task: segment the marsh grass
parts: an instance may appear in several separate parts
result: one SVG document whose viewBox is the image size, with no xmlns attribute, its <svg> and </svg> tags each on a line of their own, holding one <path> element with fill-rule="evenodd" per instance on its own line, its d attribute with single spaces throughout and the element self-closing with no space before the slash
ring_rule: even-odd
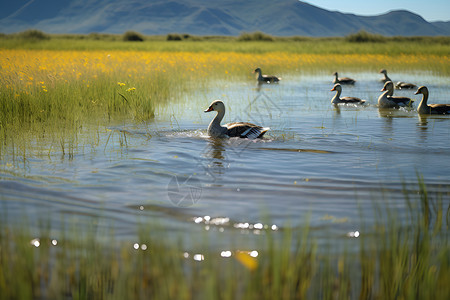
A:
<svg viewBox="0 0 450 300">
<path fill-rule="evenodd" d="M 290 41 L 253 41 L 245 42 L 222 40 L 169 42 L 160 40 L 137 43 L 91 39 L 85 40 L 67 40 L 68 44 L 60 42 L 66 40 L 54 38 L 28 42 L 21 39 L 7 39 L 0 52 L 1 69 L 0 74 L 0 157 L 12 152 L 12 156 L 26 158 L 32 145 L 40 145 L 48 153 L 60 149 L 63 154 L 76 152 L 79 141 L 79 133 L 91 128 L 94 136 L 100 126 L 107 126 L 116 122 L 147 122 L 153 118 L 156 108 L 172 102 L 187 93 L 208 88 L 208 83 L 214 80 L 241 81 L 255 82 L 251 71 L 258 66 L 267 72 L 279 74 L 283 77 L 293 73 L 331 73 L 337 70 L 367 71 L 372 70 L 375 74 L 387 64 L 393 72 L 410 70 L 415 72 L 426 71 L 446 76 L 450 75 L 448 45 L 436 43 L 426 49 L 418 41 L 386 42 L 378 46 L 373 43 L 348 47 L 348 43 L 337 39 Z"/>
<path fill-rule="evenodd" d="M 8 152 L 13 158 L 21 156 L 25 159 L 27 153 L 34 149 L 39 153 L 43 148 L 48 153 L 50 148 L 60 148 L 61 154 L 72 153 L 77 149 L 79 133 L 89 131 L 88 140 L 98 132 L 100 127 L 107 126 L 116 122 L 146 122 L 154 118 L 155 108 L 162 105 L 178 95 L 184 84 L 177 82 L 180 78 L 172 68 L 164 71 L 146 70 L 146 64 L 131 69 L 124 60 L 115 64 L 111 63 L 107 53 L 99 53 L 95 57 L 74 52 L 40 53 L 15 51 L 7 55 L 2 62 L 0 96 L 0 158 Z M 32 145 L 41 145 L 40 149 Z"/>
<path fill-rule="evenodd" d="M 17 227 L 7 226 L 7 217 L 3 212 L 0 239 L 0 299 L 122 299 L 126 298 L 143 299 L 357 299 L 448 299 L 450 292 L 449 282 L 450 278 L 450 250 L 448 238 L 448 205 L 439 194 L 428 194 L 423 179 L 419 177 L 417 188 L 412 193 L 404 191 L 409 218 L 400 222 L 399 213 L 394 209 L 374 203 L 374 212 L 378 218 L 374 226 L 364 230 L 359 238 L 359 247 L 349 246 L 355 243 L 355 238 L 342 237 L 343 242 L 326 249 L 319 249 L 306 224 L 300 229 L 287 229 L 263 234 L 256 258 L 248 256 L 245 252 L 234 251 L 230 258 L 221 257 L 217 251 L 209 250 L 208 241 L 203 242 L 202 260 L 193 260 L 193 253 L 183 252 L 183 243 L 165 240 L 158 232 L 163 232 L 157 224 L 142 224 L 137 243 L 114 240 L 114 233 L 108 229 L 98 229 L 95 224 L 88 230 L 82 231 L 74 226 L 62 230 L 60 236 L 54 238 L 49 223 L 41 222 L 40 231 L 31 233 L 27 224 Z M 418 193 L 420 198 L 410 197 Z"/>
</svg>

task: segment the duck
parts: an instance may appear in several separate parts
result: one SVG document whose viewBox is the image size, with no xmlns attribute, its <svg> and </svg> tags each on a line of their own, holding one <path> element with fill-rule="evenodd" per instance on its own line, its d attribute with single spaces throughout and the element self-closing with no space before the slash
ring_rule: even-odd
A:
<svg viewBox="0 0 450 300">
<path fill-rule="evenodd" d="M 260 68 L 258 67 L 252 72 L 254 73 L 258 73 L 258 75 L 257 80 L 259 84 L 270 83 L 277 83 L 282 79 L 278 77 L 273 75 L 262 75 L 262 72 Z"/>
<path fill-rule="evenodd" d="M 221 122 L 225 114 L 225 104 L 220 100 L 214 100 L 210 105 L 204 112 L 216 111 L 218 113 L 215 117 L 211 122 L 208 127 L 207 132 L 210 137 L 215 138 L 223 138 L 236 137 L 252 139 L 258 138 L 262 138 L 264 135 L 270 128 L 261 126 L 246 122 L 234 122 L 226 124 L 222 127 Z"/>
<path fill-rule="evenodd" d="M 450 114 L 450 104 L 427 104 L 429 93 L 428 89 L 426 86 L 422 86 L 418 88 L 419 89 L 415 92 L 416 96 L 418 94 L 423 94 L 422 99 L 416 111 L 420 114 Z"/>
<path fill-rule="evenodd" d="M 398 89 L 412 89 L 418 87 L 414 84 L 400 81 L 395 84 L 395 88 Z M 381 69 L 379 73 L 385 74 L 384 75 L 384 76 L 380 81 L 384 82 L 385 83 L 388 81 L 393 81 L 388 77 L 387 72 L 387 70 L 385 69 Z"/>
<path fill-rule="evenodd" d="M 379 108 L 392 108 L 407 107 L 411 107 L 414 100 L 409 99 L 411 98 L 405 97 L 393 96 L 394 89 L 394 85 L 392 81 L 387 81 L 381 90 L 383 93 L 379 96 L 378 100 L 378 104 Z"/>
<path fill-rule="evenodd" d="M 367 101 L 365 100 L 361 100 L 360 98 L 354 97 L 344 97 L 340 98 L 340 95 L 342 91 L 342 86 L 338 83 L 339 84 L 335 84 L 333 88 L 329 91 L 336 91 L 336 95 L 332 98 L 331 103 L 335 105 L 340 104 L 363 104 Z"/>
<path fill-rule="evenodd" d="M 346 77 L 343 77 L 339 78 L 338 76 L 338 72 L 334 72 L 333 75 L 334 76 L 335 76 L 334 80 L 331 82 L 334 84 L 344 84 L 351 85 L 355 84 L 356 81 L 354 79 Z"/>
<path fill-rule="evenodd" d="M 410 83 L 402 82 L 400 81 L 396 83 L 395 86 L 398 89 L 412 89 L 417 88 L 417 85 Z"/>
<path fill-rule="evenodd" d="M 387 70 L 386 69 L 382 69 L 378 72 L 384 75 L 385 76 L 381 79 L 379 80 L 384 83 L 385 83 L 389 81 L 393 81 L 388 77 L 387 72 Z"/>
</svg>

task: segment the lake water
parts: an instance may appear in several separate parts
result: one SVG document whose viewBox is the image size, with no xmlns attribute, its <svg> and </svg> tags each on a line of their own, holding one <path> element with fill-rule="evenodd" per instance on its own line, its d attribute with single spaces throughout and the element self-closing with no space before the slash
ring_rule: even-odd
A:
<svg viewBox="0 0 450 300">
<path fill-rule="evenodd" d="M 244 248 L 255 242 L 267 231 L 280 231 L 286 228 L 301 228 L 307 224 L 319 242 L 328 243 L 350 238 L 357 232 L 370 235 L 370 225 L 374 223 L 374 206 L 388 206 L 401 212 L 406 210 L 404 187 L 413 200 L 418 198 L 417 173 L 423 176 L 430 195 L 441 195 L 446 208 L 450 202 L 450 116 L 419 117 L 414 110 L 378 110 L 376 103 L 382 86 L 376 73 L 355 73 L 350 75 L 359 81 L 352 87 L 343 86 L 343 96 L 356 96 L 367 100 L 368 105 L 333 107 L 330 102 L 333 95 L 330 75 L 288 75 L 277 85 L 267 85 L 258 90 L 253 82 L 236 82 L 214 81 L 209 87 L 184 96 L 159 110 L 154 121 L 143 124 L 119 124 L 99 130 L 99 146 L 80 145 L 72 157 L 54 151 L 49 155 L 30 157 L 25 163 L 13 164 L 6 158 L 1 162 L 0 179 L 0 206 L 9 223 L 22 223 L 25 218 L 31 226 L 39 226 L 39 220 L 50 220 L 55 235 L 66 221 L 82 230 L 113 228 L 112 234 L 102 236 L 135 243 L 140 224 L 158 224 L 166 237 L 182 237 L 187 248 L 195 248 L 198 241 L 208 238 L 217 249 Z M 241 139 L 213 140 L 206 135 L 206 129 L 215 112 L 203 113 L 213 99 L 224 100 L 227 110 L 224 121 L 249 121 L 272 128 L 262 140 Z M 396 74 L 405 81 L 428 86 L 430 93 L 429 103 L 450 103 L 450 78 L 424 74 Z M 415 90 L 401 90 L 394 93 L 416 99 L 415 108 L 422 97 L 414 95 Z"/>
</svg>

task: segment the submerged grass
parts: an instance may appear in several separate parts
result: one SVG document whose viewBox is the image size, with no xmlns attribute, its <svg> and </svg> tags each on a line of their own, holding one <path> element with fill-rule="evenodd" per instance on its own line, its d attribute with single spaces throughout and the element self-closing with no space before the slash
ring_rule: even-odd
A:
<svg viewBox="0 0 450 300">
<path fill-rule="evenodd" d="M 400 222 L 396 211 L 392 208 L 376 206 L 375 213 L 381 215 L 373 228 L 366 228 L 358 238 L 360 242 L 359 250 L 347 250 L 330 253 L 318 248 L 306 225 L 302 230 L 287 229 L 263 234 L 257 255 L 243 251 L 235 251 L 224 257 L 215 251 L 205 250 L 195 258 L 192 253 L 183 252 L 183 243 L 173 244 L 154 234 L 162 230 L 152 223 L 143 226 L 136 244 L 111 240 L 112 232 L 95 233 L 93 229 L 86 233 L 74 228 L 63 230 L 62 236 L 55 238 L 51 236 L 49 226 L 41 226 L 41 233 L 31 234 L 26 227 L 20 228 L 2 225 L 0 232 L 0 299 L 149 299 L 373 299 L 448 299 L 450 295 L 450 250 L 448 236 L 449 223 L 448 204 L 438 195 L 428 195 L 423 179 L 419 178 L 418 189 L 413 193 L 419 193 L 420 197 L 414 200 L 405 191 L 405 201 L 409 207 L 409 219 Z M 355 238 L 345 237 L 342 245 L 355 242 Z M 200 248 L 209 249 L 205 241 Z"/>
</svg>

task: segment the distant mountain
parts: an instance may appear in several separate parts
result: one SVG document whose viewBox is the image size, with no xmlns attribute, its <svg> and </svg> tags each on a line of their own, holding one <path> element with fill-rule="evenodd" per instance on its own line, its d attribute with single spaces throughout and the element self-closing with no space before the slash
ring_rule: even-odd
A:
<svg viewBox="0 0 450 300">
<path fill-rule="evenodd" d="M 432 22 L 433 25 L 447 32 L 450 32 L 450 21 L 445 22 L 443 21 L 439 21 L 435 22 Z"/>
<path fill-rule="evenodd" d="M 33 28 L 49 33 L 123 33 L 131 29 L 150 36 L 171 33 L 187 33 L 197 35 L 238 35 L 243 32 L 259 31 L 278 36 L 342 36 L 362 30 L 389 36 L 399 35 L 404 36 L 423 36 L 450 35 L 450 22 L 428 22 L 418 15 L 404 10 L 398 10 L 375 16 L 361 16 L 326 10 L 301 1 L 293 0 L 248 0 L 244 1 L 230 0 L 214 1 L 194 0 L 40 0 L 17 0 L 13 1 L 3 1 L 0 5 L 0 32 L 11 33 Z"/>
</svg>

